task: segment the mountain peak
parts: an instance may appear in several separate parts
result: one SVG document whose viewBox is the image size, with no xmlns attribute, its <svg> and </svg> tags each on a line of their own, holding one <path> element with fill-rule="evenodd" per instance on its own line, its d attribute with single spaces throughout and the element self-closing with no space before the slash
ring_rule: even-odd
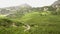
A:
<svg viewBox="0 0 60 34">
<path fill-rule="evenodd" d="M 25 3 L 25 4 L 20 5 L 20 7 L 23 7 L 21 8 L 28 7 L 26 8 L 30 7 L 28 8 L 32 7 L 30 5 Z"/>
</svg>

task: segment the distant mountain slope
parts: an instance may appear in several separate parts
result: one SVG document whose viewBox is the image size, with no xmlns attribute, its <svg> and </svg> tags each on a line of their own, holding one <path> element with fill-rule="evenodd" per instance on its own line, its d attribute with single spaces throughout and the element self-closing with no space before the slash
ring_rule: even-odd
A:
<svg viewBox="0 0 60 34">
<path fill-rule="evenodd" d="M 23 4 L 19 6 L 7 7 L 6 8 L 0 8 L 0 14 L 6 15 L 6 14 L 13 14 L 13 13 L 20 12 L 22 10 L 23 13 L 23 10 L 26 10 L 31 8 L 33 8 L 29 5 L 28 4 Z M 22 9 L 24 9 L 22 10 Z"/>
<path fill-rule="evenodd" d="M 60 0 L 56 1 L 52 4 L 52 7 L 60 7 Z"/>
<path fill-rule="evenodd" d="M 60 0 L 59 0 L 55 2 L 50 6 L 38 7 L 31 7 L 31 6 L 27 4 L 23 4 L 19 6 L 15 6 L 3 8 L 0 8 L 0 14 L 3 15 L 8 15 L 10 17 L 11 16 L 15 16 L 16 18 L 17 14 L 19 16 L 20 14 L 20 16 L 24 14 L 29 13 L 33 11 L 33 12 L 36 11 L 40 11 L 38 12 L 46 10 L 51 11 L 55 10 L 53 11 L 57 10 L 54 8 L 52 8 L 57 6 L 55 5 L 60 6 Z"/>
</svg>

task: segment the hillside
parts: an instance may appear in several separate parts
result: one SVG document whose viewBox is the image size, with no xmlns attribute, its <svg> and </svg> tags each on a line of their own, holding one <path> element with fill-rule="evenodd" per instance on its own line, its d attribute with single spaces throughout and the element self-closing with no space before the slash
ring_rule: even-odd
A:
<svg viewBox="0 0 60 34">
<path fill-rule="evenodd" d="M 57 8 L 55 7 L 60 7 L 60 0 L 56 1 L 52 4 L 52 7 Z"/>
<path fill-rule="evenodd" d="M 21 12 L 22 13 L 23 12 L 24 14 L 25 12 L 23 12 L 23 10 L 25 11 L 29 10 L 32 8 L 31 6 L 27 4 L 23 4 L 19 6 L 7 7 L 6 8 L 0 8 L 0 14 L 6 15 L 5 14 L 12 14 L 17 12 Z M 22 9 L 24 9 L 22 10 Z M 22 12 L 21 11 L 22 10 Z"/>
<path fill-rule="evenodd" d="M 60 5 L 59 4 L 60 0 L 57 1 L 59 2 L 52 3 L 54 4 L 50 6 L 38 7 L 31 7 L 31 6 L 27 4 L 23 4 L 19 6 L 8 7 L 4 8 L 0 8 L 0 34 L 60 34 L 60 6 L 59 8 Z M 55 6 L 58 4 L 58 7 Z M 57 4 L 56 5 L 56 3 L 57 3 Z M 54 7 L 53 8 L 53 6 L 54 6 Z"/>
</svg>

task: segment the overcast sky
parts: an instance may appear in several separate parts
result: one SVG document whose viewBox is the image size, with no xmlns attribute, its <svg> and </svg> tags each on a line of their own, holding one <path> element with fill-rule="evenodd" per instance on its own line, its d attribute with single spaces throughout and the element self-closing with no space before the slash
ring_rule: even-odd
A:
<svg viewBox="0 0 60 34">
<path fill-rule="evenodd" d="M 33 7 L 38 7 L 50 5 L 57 0 L 0 0 L 0 8 L 6 7 L 15 6 L 23 4 L 27 4 L 26 3 L 32 6 Z"/>
</svg>

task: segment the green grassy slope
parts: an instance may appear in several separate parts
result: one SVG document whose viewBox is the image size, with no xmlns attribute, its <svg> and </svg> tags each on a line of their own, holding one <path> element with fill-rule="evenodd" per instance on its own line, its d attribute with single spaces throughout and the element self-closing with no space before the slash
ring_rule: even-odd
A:
<svg viewBox="0 0 60 34">
<path fill-rule="evenodd" d="M 60 15 L 53 15 L 49 13 L 45 13 L 44 15 L 42 13 L 44 13 L 44 12 L 40 13 L 39 12 L 32 12 L 32 13 L 28 13 L 23 16 L 20 18 L 19 19 L 12 19 L 10 18 L 5 20 L 5 18 L 2 19 L 0 18 L 0 24 L 1 24 L 1 22 L 3 22 L 3 24 L 6 24 L 6 26 L 8 26 L 10 24 L 11 27 L 4 27 L 3 25 L 0 26 L 0 34 L 60 34 Z M 24 31 L 26 28 L 23 27 L 24 26 L 27 26 L 23 24 L 28 24 L 30 26 L 30 29 L 24 32 Z M 17 24 L 16 26 L 18 27 L 13 27 L 13 26 L 11 26 L 12 23 L 14 23 Z M 17 25 L 19 25 L 19 26 L 17 26 Z M 7 20 L 9 20 L 7 21 Z M 8 22 L 8 24 L 7 23 Z M 2 21 L 1 20 L 2 20 Z M 5 20 L 5 21 L 4 21 Z M 10 22 L 9 21 L 10 21 Z M 11 24 L 10 23 L 11 23 Z M 18 23 L 18 24 L 17 23 Z M 21 24 L 22 23 L 22 24 Z"/>
</svg>

